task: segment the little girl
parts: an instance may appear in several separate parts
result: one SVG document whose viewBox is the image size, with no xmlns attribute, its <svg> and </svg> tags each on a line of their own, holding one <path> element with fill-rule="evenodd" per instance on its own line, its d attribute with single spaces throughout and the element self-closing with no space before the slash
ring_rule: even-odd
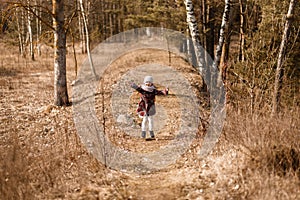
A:
<svg viewBox="0 0 300 200">
<path fill-rule="evenodd" d="M 141 137 L 144 138 L 146 137 L 146 123 L 148 120 L 149 126 L 149 128 L 150 136 L 153 140 L 155 137 L 153 129 L 153 116 L 156 112 L 155 107 L 155 96 L 158 95 L 167 95 L 168 93 L 168 88 L 162 91 L 156 89 L 154 85 L 153 84 L 153 80 L 152 76 L 146 76 L 144 79 L 144 83 L 140 86 L 136 85 L 135 83 L 131 83 L 131 87 L 138 91 L 141 95 L 140 102 L 139 102 L 137 111 L 139 115 L 143 118 L 142 125 L 142 130 Z"/>
</svg>

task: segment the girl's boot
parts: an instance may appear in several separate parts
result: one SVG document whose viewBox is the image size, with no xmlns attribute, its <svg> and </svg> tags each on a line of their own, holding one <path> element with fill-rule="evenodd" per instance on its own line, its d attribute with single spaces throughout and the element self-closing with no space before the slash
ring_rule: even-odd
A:
<svg viewBox="0 0 300 200">
<path fill-rule="evenodd" d="M 151 138 L 155 138 L 154 132 L 152 131 L 150 131 L 150 136 Z"/>
<path fill-rule="evenodd" d="M 142 131 L 141 136 L 142 138 L 146 138 L 146 131 Z"/>
</svg>

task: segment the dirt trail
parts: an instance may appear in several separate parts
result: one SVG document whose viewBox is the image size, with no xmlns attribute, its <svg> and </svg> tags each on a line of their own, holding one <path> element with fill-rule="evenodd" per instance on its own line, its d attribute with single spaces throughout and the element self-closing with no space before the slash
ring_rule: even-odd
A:
<svg viewBox="0 0 300 200">
<path fill-rule="evenodd" d="M 128 114 L 134 118 L 133 125 L 135 127 L 126 132 L 119 128 L 110 108 L 103 113 L 102 105 L 111 105 L 113 91 L 118 85 L 118 81 L 124 77 L 129 71 L 140 66 L 147 66 L 148 63 L 156 63 L 166 66 L 171 65 L 173 69 L 182 74 L 189 81 L 192 86 L 192 91 L 197 95 L 198 99 L 203 104 L 199 108 L 203 121 L 207 120 L 209 113 L 207 109 L 207 101 L 204 94 L 199 92 L 202 85 L 202 81 L 196 70 L 189 65 L 182 59 L 173 55 L 170 62 L 168 54 L 164 52 L 155 50 L 140 50 L 137 52 L 132 52 L 123 56 L 110 65 L 104 74 L 103 81 L 99 86 L 96 97 L 96 112 L 101 125 L 103 123 L 102 119 L 105 119 L 106 133 L 112 142 L 116 145 L 129 151 L 138 152 L 149 152 L 156 151 L 169 143 L 175 139 L 175 133 L 180 126 L 181 117 L 179 107 L 180 107 L 175 89 L 170 86 L 170 95 L 157 98 L 158 109 L 162 108 L 167 112 L 163 113 L 158 112 L 155 119 L 157 124 L 161 123 L 156 132 L 155 131 L 157 140 L 151 141 L 145 141 L 139 138 L 140 134 L 140 127 L 141 119 L 139 119 L 135 112 L 136 107 L 139 97 L 138 93 L 133 91 L 129 100 L 130 106 Z M 199 124 L 199 130 L 196 138 L 187 152 L 173 165 L 157 172 L 150 172 L 142 174 L 129 173 L 125 173 L 124 184 L 126 185 L 128 196 L 134 199 L 174 199 L 189 194 L 191 199 L 201 196 L 201 192 L 192 190 L 189 186 L 198 181 L 200 172 L 201 165 L 195 153 L 201 146 L 201 142 L 203 138 L 203 124 Z M 154 73 L 153 68 L 141 69 L 147 71 Z M 138 76 L 138 72 L 134 71 L 135 75 L 142 81 L 143 76 Z M 158 85 L 159 89 L 163 89 L 165 85 Z M 164 121 L 163 117 L 168 118 Z"/>
<path fill-rule="evenodd" d="M 156 85 L 161 90 L 169 86 L 170 93 L 168 96 L 157 96 L 156 103 L 158 108 L 155 116 L 157 141 L 153 141 L 150 143 L 139 140 L 141 119 L 135 114 L 136 105 L 139 100 L 139 96 L 137 92 L 131 91 L 129 103 L 131 105 L 127 114 L 134 118 L 134 128 L 129 130 L 135 134 L 130 135 L 137 137 L 132 137 L 120 129 L 110 129 L 115 126 L 116 120 L 112 116 L 111 109 L 109 109 L 103 114 L 108 116 L 106 122 L 108 134 L 116 144 L 121 142 L 124 147 L 138 152 L 139 151 L 145 152 L 152 151 L 166 144 L 175 137 L 174 133 L 178 130 L 181 123 L 180 108 L 180 102 L 176 95 L 176 88 L 172 88 L 172 85 L 166 86 L 158 82 Z M 157 73 L 154 68 L 147 67 L 148 63 L 156 63 L 165 66 L 171 65 L 178 73 L 182 73 L 187 80 L 191 83 L 193 91 L 200 100 L 203 104 L 204 107 L 199 108 L 200 111 L 204 120 L 207 120 L 209 110 L 205 110 L 205 106 L 207 109 L 207 103 L 203 96 L 199 91 L 202 84 L 201 76 L 197 74 L 196 70 L 190 66 L 182 59 L 173 55 L 170 63 L 168 54 L 162 51 L 152 50 L 139 50 L 139 51 L 126 54 L 110 65 L 104 74 L 103 81 L 104 88 L 99 87 L 99 94 L 104 93 L 105 105 L 111 105 L 112 91 L 117 89 L 117 82 L 127 74 L 131 70 L 144 65 L 145 67 L 130 73 L 134 73 L 133 77 L 138 81 L 137 84 L 140 84 L 143 80 L 143 75 L 149 73 Z M 96 111 L 100 119 L 104 118 L 101 112 L 102 98 L 100 95 L 96 97 Z M 201 131 L 201 127 L 199 127 L 199 136 L 204 135 Z M 142 74 L 136 74 L 140 72 Z"/>
</svg>

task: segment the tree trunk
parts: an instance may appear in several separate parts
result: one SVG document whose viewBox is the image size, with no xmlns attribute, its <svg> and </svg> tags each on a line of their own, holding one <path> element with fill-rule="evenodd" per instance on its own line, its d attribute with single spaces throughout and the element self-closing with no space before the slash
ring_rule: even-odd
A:
<svg viewBox="0 0 300 200">
<path fill-rule="evenodd" d="M 235 14 L 231 8 L 228 12 L 229 12 L 228 20 L 226 23 L 224 33 L 224 39 L 223 43 L 222 52 L 219 65 L 219 71 L 220 69 L 219 77 L 219 81 L 223 81 L 223 83 L 225 82 L 227 65 L 227 62 L 229 58 L 229 54 L 230 48 L 231 37 L 233 33 L 231 30 L 233 30 L 233 25 L 232 20 L 235 15 Z"/>
<path fill-rule="evenodd" d="M 207 18 L 208 28 L 206 39 L 207 39 L 206 45 L 207 43 L 206 50 L 211 57 L 212 58 L 214 58 L 214 53 L 215 35 L 215 30 L 214 19 L 215 21 L 214 11 L 213 7 L 210 5 L 208 5 L 207 10 L 208 20 Z"/>
<path fill-rule="evenodd" d="M 81 52 L 82 54 L 86 53 L 86 44 L 84 34 L 84 27 L 81 13 L 78 17 L 78 22 L 79 36 L 80 42 Z M 81 11 L 80 1 L 79 3 L 78 1 L 78 9 Z"/>
<path fill-rule="evenodd" d="M 27 13 L 27 26 L 28 30 L 29 42 L 29 51 L 31 59 L 31 60 L 35 60 L 34 55 L 33 37 L 32 29 L 31 24 L 31 14 L 29 10 Z M 28 3 L 28 7 L 30 7 L 30 1 L 28 0 L 27 3 Z"/>
<path fill-rule="evenodd" d="M 66 33 L 64 29 L 64 1 L 62 0 L 52 0 L 53 12 L 53 17 L 54 39 L 54 104 L 58 106 L 62 106 L 69 105 L 69 101 L 67 89 L 66 66 Z"/>
<path fill-rule="evenodd" d="M 274 91 L 272 103 L 272 116 L 273 116 L 279 112 L 280 100 L 282 84 L 284 72 L 283 64 L 285 59 L 286 47 L 287 41 L 288 43 L 288 38 L 290 30 L 290 26 L 292 22 L 293 18 L 293 11 L 297 0 L 291 0 L 289 5 L 289 9 L 287 14 L 286 19 L 284 30 L 282 37 L 282 40 L 280 46 L 277 63 L 275 78 Z"/>
<path fill-rule="evenodd" d="M 72 46 L 74 59 L 75 67 L 74 65 L 75 73 L 75 80 L 77 77 L 78 73 L 78 69 L 77 58 L 76 54 L 75 41 L 74 35 L 72 32 L 71 36 L 72 34 Z"/>
<path fill-rule="evenodd" d="M 206 0 L 202 0 L 202 2 L 200 2 L 202 6 L 202 12 L 201 14 L 200 12 L 200 17 L 202 13 L 202 25 L 203 38 L 202 42 L 203 40 L 203 46 L 206 50 L 207 48 L 207 18 L 208 20 L 207 13 L 207 8 L 206 10 L 207 5 Z M 204 51 L 204 55 L 205 63 L 207 63 L 208 59 L 207 51 Z"/>
<path fill-rule="evenodd" d="M 37 33 L 36 38 L 36 43 L 38 56 L 41 56 L 41 50 L 40 37 L 42 33 L 42 25 L 40 19 L 38 17 L 41 17 L 41 9 L 38 5 L 42 3 L 36 0 L 35 2 L 36 10 L 35 8 L 36 12 L 37 17 L 38 16 L 36 19 L 36 35 Z"/>
<path fill-rule="evenodd" d="M 245 27 L 245 18 L 244 20 L 245 12 L 243 0 L 239 0 L 240 14 L 240 30 L 239 41 L 240 39 L 239 46 L 239 60 L 243 62 L 245 61 L 244 51 L 245 41 L 244 29 Z"/>
<path fill-rule="evenodd" d="M 84 8 L 83 4 L 83 0 L 79 0 L 80 4 L 81 13 L 83 20 L 85 30 L 86 42 L 86 46 L 88 57 L 90 63 L 90 67 L 93 75 L 94 76 L 96 77 L 96 73 L 94 67 L 92 58 L 90 53 L 89 36 L 88 26 Z"/>
<path fill-rule="evenodd" d="M 184 3 L 186 7 L 187 19 L 187 21 L 189 29 L 193 43 L 194 50 L 197 62 L 197 66 L 199 71 L 201 75 L 205 75 L 206 74 L 204 65 L 205 63 L 203 49 L 200 44 L 200 37 L 196 19 L 193 6 L 192 0 L 184 0 Z"/>
<path fill-rule="evenodd" d="M 17 28 L 18 32 L 19 46 L 19 52 L 22 57 L 25 57 L 24 42 L 24 37 L 23 20 L 23 11 L 19 12 L 19 8 L 16 9 L 16 14 Z M 19 14 L 20 16 L 20 21 L 19 18 Z"/>
<path fill-rule="evenodd" d="M 217 46 L 216 51 L 215 57 L 213 65 L 214 68 L 217 69 L 219 68 L 222 52 L 223 47 L 225 39 L 225 31 L 227 26 L 228 26 L 230 10 L 230 0 L 225 0 L 225 7 L 222 19 L 222 21 L 220 30 L 219 41 Z M 216 80 L 216 77 L 213 77 L 212 80 Z M 222 69 L 221 68 L 219 73 L 222 73 Z M 219 81 L 223 80 L 222 79 L 222 78 L 218 80 Z M 221 74 L 220 76 L 222 77 Z M 214 74 L 213 76 L 215 76 Z"/>
</svg>

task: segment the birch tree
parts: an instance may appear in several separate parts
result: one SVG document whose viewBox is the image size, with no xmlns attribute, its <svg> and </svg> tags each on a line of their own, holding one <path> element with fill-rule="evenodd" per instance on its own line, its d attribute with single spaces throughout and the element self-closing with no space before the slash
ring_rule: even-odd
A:
<svg viewBox="0 0 300 200">
<path fill-rule="evenodd" d="M 66 33 L 64 27 L 64 1 L 62 0 L 52 0 L 53 14 L 54 49 L 54 104 L 58 106 L 62 106 L 70 104 L 69 103 L 69 101 L 67 89 L 66 66 Z"/>
<path fill-rule="evenodd" d="M 245 43 L 245 30 L 244 32 L 245 26 L 245 17 L 244 17 L 245 15 L 244 0 L 239 0 L 240 16 L 240 21 L 239 38 L 239 60 L 243 61 L 241 62 L 245 61 L 244 49 Z"/>
<path fill-rule="evenodd" d="M 192 39 L 197 63 L 198 71 L 199 69 L 200 74 L 205 75 L 206 75 L 205 68 L 204 52 L 202 46 L 201 48 L 200 36 L 196 18 L 195 16 L 193 4 L 192 0 L 184 0 L 184 2 L 186 9 L 186 19 L 189 29 L 190 34 Z"/>
<path fill-rule="evenodd" d="M 286 52 L 286 47 L 290 30 L 290 27 L 293 20 L 293 13 L 295 5 L 297 0 L 291 0 L 289 6 L 288 12 L 286 16 L 285 26 L 284 29 L 280 46 L 278 55 L 276 71 L 275 78 L 274 91 L 272 103 L 272 115 L 274 116 L 279 111 L 280 99 L 283 78 L 284 72 L 284 68 L 283 66 L 285 58 Z"/>
<path fill-rule="evenodd" d="M 216 69 L 220 68 L 218 69 L 220 70 L 219 77 L 219 81 L 223 80 L 222 79 L 222 67 L 219 67 L 222 53 L 222 51 L 225 39 L 225 30 L 228 25 L 229 21 L 230 7 L 230 0 L 225 0 L 225 6 L 223 15 L 222 20 L 220 31 L 218 44 L 216 48 L 215 56 L 213 66 Z"/>
<path fill-rule="evenodd" d="M 25 44 L 24 33 L 24 13 L 23 9 L 18 8 L 17 7 L 15 11 L 15 15 L 17 26 L 18 35 L 19 45 L 19 52 L 22 57 L 25 57 L 25 47 L 24 42 Z"/>
<path fill-rule="evenodd" d="M 97 77 L 96 76 L 96 73 L 94 67 L 93 62 L 90 51 L 89 34 L 88 27 L 88 23 L 86 17 L 84 8 L 83 4 L 83 0 L 79 0 L 80 5 L 81 15 L 83 20 L 85 32 L 86 42 L 86 48 L 88 56 L 89 62 L 90 62 L 90 66 L 93 76 Z"/>
<path fill-rule="evenodd" d="M 36 59 L 34 57 L 34 52 L 33 37 L 32 27 L 31 23 L 32 19 L 31 13 L 28 9 L 27 14 L 27 27 L 28 31 L 29 45 L 29 51 L 31 59 L 32 60 Z M 27 0 L 28 7 L 30 7 L 30 2 L 31 1 Z"/>
<path fill-rule="evenodd" d="M 78 16 L 78 26 L 79 36 L 81 51 L 82 54 L 86 53 L 86 41 L 84 35 L 84 26 L 82 25 L 83 23 L 81 11 L 81 6 L 79 1 L 77 2 L 78 4 L 78 9 L 80 13 Z"/>
</svg>

